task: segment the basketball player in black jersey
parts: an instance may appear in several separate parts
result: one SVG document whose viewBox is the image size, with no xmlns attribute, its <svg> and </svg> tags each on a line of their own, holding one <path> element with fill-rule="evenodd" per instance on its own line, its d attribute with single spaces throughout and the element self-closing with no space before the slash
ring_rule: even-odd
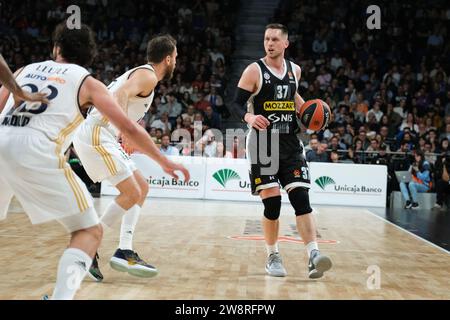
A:
<svg viewBox="0 0 450 320">
<path fill-rule="evenodd" d="M 280 184 L 288 193 L 290 202 L 295 211 L 297 228 L 300 235 L 305 243 L 309 258 L 309 278 L 321 278 L 324 272 L 330 269 L 332 264 L 328 257 L 320 254 L 317 243 L 315 222 L 310 205 L 308 191 L 310 187 L 310 180 L 308 167 L 303 152 L 303 147 L 296 135 L 299 129 L 297 121 L 296 112 L 304 102 L 297 91 L 301 73 L 300 67 L 292 62 L 284 58 L 285 49 L 289 46 L 287 28 L 280 24 L 269 24 L 266 28 L 264 39 L 265 57 L 249 65 L 244 71 L 239 81 L 235 100 L 232 108 L 237 115 L 248 124 L 250 131 L 247 137 L 247 157 L 251 163 L 250 176 L 253 194 L 261 197 L 264 207 L 263 227 L 268 257 L 265 269 L 269 275 L 282 277 L 288 274 L 283 266 L 277 243 L 279 228 L 279 219 L 281 204 Z"/>
</svg>

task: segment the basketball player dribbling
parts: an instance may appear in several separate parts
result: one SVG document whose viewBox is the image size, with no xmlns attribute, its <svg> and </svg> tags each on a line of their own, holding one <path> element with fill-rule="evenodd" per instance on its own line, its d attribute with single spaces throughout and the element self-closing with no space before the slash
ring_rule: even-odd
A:
<svg viewBox="0 0 450 320">
<path fill-rule="evenodd" d="M 277 242 L 279 229 L 279 219 L 281 204 L 280 184 L 287 191 L 290 202 L 295 211 L 297 229 L 306 246 L 309 259 L 309 278 L 320 278 L 332 265 L 330 258 L 319 252 L 316 236 L 316 227 L 309 200 L 310 177 L 302 145 L 296 135 L 298 128 L 296 112 L 304 102 L 297 90 L 301 75 L 301 70 L 299 66 L 284 58 L 285 49 L 289 46 L 287 28 L 280 24 L 268 24 L 266 28 L 264 38 L 265 57 L 249 65 L 244 71 L 239 81 L 235 100 L 232 107 L 235 113 L 248 124 L 250 131 L 247 137 L 247 157 L 250 162 L 250 177 L 252 188 L 252 193 L 261 197 L 264 207 L 263 227 L 268 257 L 265 269 L 270 276 L 285 277 L 287 273 L 283 265 Z M 270 163 L 263 159 L 261 155 L 268 156 Z"/>
<path fill-rule="evenodd" d="M 121 218 L 120 240 L 118 248 L 110 260 L 110 264 L 113 269 L 131 274 L 140 277 L 153 277 L 159 272 L 155 267 L 142 260 L 132 246 L 133 234 L 138 221 L 140 212 L 148 192 L 148 183 L 118 142 L 119 131 L 94 107 L 81 125 L 74 138 L 74 147 L 89 177 L 95 182 L 107 180 L 119 190 L 120 194 L 109 204 L 100 220 L 105 226 L 112 227 L 114 222 Z M 168 35 L 161 35 L 149 41 L 147 48 L 147 64 L 131 69 L 113 81 L 108 88 L 114 95 L 122 108 L 130 119 L 136 122 L 143 118 L 153 101 L 154 89 L 160 80 L 169 80 L 172 76 L 175 68 L 177 52 L 175 39 Z M 97 281 L 103 281 L 103 276 L 99 268 L 96 256 L 88 274 Z"/>
<path fill-rule="evenodd" d="M 64 152 L 72 142 L 74 132 L 84 119 L 80 110 L 94 105 L 127 137 L 134 147 L 155 160 L 169 174 L 176 177 L 175 171 L 181 171 L 188 181 L 190 176 L 185 168 L 170 161 L 160 153 L 146 131 L 136 123 L 129 119 L 104 85 L 93 78 L 83 66 L 90 65 L 96 52 L 93 33 L 85 24 L 79 29 L 69 30 L 64 22 L 57 26 L 53 36 L 53 60 L 30 64 L 16 72 L 16 80 L 19 85 L 33 93 L 40 92 L 46 93 L 49 104 L 24 102 L 16 106 L 12 96 L 3 87 L 0 92 L 0 172 L 8 190 L 2 193 L 2 197 L 16 196 L 33 224 L 57 220 L 72 234 L 69 245 L 59 260 L 55 287 L 51 299 L 72 299 L 89 269 L 95 254 L 101 242 L 103 230 L 93 205 L 92 199 L 85 185 L 74 173 L 65 161 Z M 0 208 L 0 215 L 5 215 L 8 206 Z"/>
</svg>

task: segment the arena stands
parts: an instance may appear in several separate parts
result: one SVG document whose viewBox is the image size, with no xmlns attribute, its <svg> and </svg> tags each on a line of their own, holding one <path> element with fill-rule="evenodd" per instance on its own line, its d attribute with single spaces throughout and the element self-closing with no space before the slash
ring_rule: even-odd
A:
<svg viewBox="0 0 450 320">
<path fill-rule="evenodd" d="M 272 20 L 286 24 L 290 31 L 290 45 L 288 55 L 302 67 L 302 75 L 300 93 L 305 100 L 318 97 L 326 101 L 333 110 L 333 119 L 327 130 L 318 133 L 319 140 L 328 144 L 329 151 L 338 149 L 342 160 L 357 162 L 372 162 L 378 160 L 363 151 L 410 151 L 420 149 L 428 153 L 439 154 L 448 150 L 446 140 L 450 133 L 450 88 L 449 65 L 450 46 L 447 40 L 450 23 L 450 9 L 445 1 L 434 1 L 434 6 L 430 8 L 427 1 L 416 1 L 414 6 L 407 2 L 381 1 L 377 3 L 382 11 L 382 29 L 370 30 L 365 27 L 367 2 L 363 1 L 348 2 L 340 1 L 313 1 L 307 0 L 299 1 L 283 0 Z M 407 141 L 407 150 L 400 150 L 403 141 Z M 308 143 L 309 138 L 305 135 L 304 143 Z M 437 159 L 430 157 L 432 164 Z"/>
<path fill-rule="evenodd" d="M 227 69 L 230 64 L 230 57 L 234 47 L 233 16 L 239 5 L 239 1 L 214 0 L 202 1 L 197 0 L 185 1 L 117 1 L 113 0 L 59 1 L 55 7 L 55 1 L 27 1 L 19 3 L 2 1 L 0 9 L 0 50 L 13 71 L 30 62 L 49 59 L 51 51 L 51 33 L 55 25 L 68 16 L 65 11 L 69 5 L 76 4 L 81 8 L 82 22 L 91 25 L 96 33 L 98 48 L 98 56 L 89 69 L 96 78 L 108 84 L 116 77 L 128 70 L 145 62 L 147 41 L 157 34 L 168 33 L 176 38 L 178 46 L 178 54 L 177 67 L 172 80 L 160 83 L 156 93 L 151 112 L 145 119 L 145 126 L 149 132 L 155 132 L 151 125 L 153 121 L 160 121 L 165 109 L 168 112 L 172 131 L 186 119 L 191 120 L 189 125 L 186 121 L 186 126 L 192 129 L 194 117 L 182 117 L 191 105 L 208 121 L 203 129 L 214 128 L 220 129 L 222 117 L 227 117 L 228 113 L 223 99 L 227 89 Z"/>
<path fill-rule="evenodd" d="M 327 144 L 329 162 L 331 150 L 337 149 L 340 161 L 360 163 L 375 163 L 386 156 L 389 164 L 416 149 L 426 151 L 429 162 L 434 163 L 442 153 L 447 151 L 450 134 L 450 83 L 448 60 L 450 44 L 447 40 L 450 21 L 450 10 L 444 1 L 435 1 L 434 7 L 429 7 L 426 1 L 418 1 L 416 6 L 403 2 L 381 1 L 382 29 L 369 31 L 365 26 L 367 4 L 363 1 L 337 4 L 330 1 L 282 0 L 272 20 L 286 24 L 290 31 L 290 46 L 287 55 L 302 67 L 302 75 L 300 93 L 306 100 L 319 97 L 326 101 L 333 110 L 333 119 L 328 129 L 315 135 L 321 145 Z M 236 85 L 228 81 L 227 74 L 235 44 L 233 12 L 239 10 L 239 2 L 222 0 L 198 1 L 136 1 L 130 2 L 89 0 L 74 2 L 81 7 L 85 21 L 94 27 L 99 45 L 99 55 L 90 69 L 95 76 L 107 84 L 119 74 L 144 62 L 146 42 L 155 34 L 167 32 L 175 36 L 178 42 L 179 56 L 174 78 L 169 82 L 163 82 L 158 88 L 154 103 L 143 124 L 156 141 L 160 142 L 161 133 L 169 133 L 178 128 L 186 128 L 194 135 L 193 120 L 203 120 L 202 133 L 209 128 L 222 129 L 222 120 L 229 115 L 226 105 L 227 87 Z M 0 21 L 0 49 L 13 69 L 36 60 L 49 58 L 51 31 L 54 25 L 66 16 L 67 1 L 62 1 L 55 7 L 52 1 L 24 1 L 18 6 L 10 2 L 2 2 Z M 308 146 L 311 132 L 301 135 L 304 144 Z"/>
</svg>

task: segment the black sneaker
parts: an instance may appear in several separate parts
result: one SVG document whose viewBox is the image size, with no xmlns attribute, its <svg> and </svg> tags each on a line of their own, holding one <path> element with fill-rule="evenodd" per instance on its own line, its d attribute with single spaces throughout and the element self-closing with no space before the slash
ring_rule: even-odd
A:
<svg viewBox="0 0 450 320">
<path fill-rule="evenodd" d="M 405 209 L 410 209 L 412 206 L 412 204 L 410 200 L 407 200 L 405 205 L 404 208 Z"/>
<path fill-rule="evenodd" d="M 95 281 L 99 282 L 103 281 L 104 278 L 99 268 L 98 261 L 99 257 L 98 253 L 96 253 L 91 266 L 88 273 L 88 276 Z"/>
<path fill-rule="evenodd" d="M 329 270 L 332 266 L 332 263 L 330 258 L 324 255 L 321 255 L 319 251 L 317 250 L 312 250 L 311 257 L 310 256 L 308 268 L 309 266 L 309 278 L 312 279 L 322 278 L 324 272 Z"/>
<path fill-rule="evenodd" d="M 411 208 L 412 209 L 417 209 L 415 210 L 420 209 L 419 204 L 417 202 L 413 202 Z"/>
<path fill-rule="evenodd" d="M 142 260 L 136 252 L 132 250 L 127 250 L 117 249 L 114 255 L 110 260 L 110 265 L 114 270 L 122 272 L 127 272 L 132 275 L 139 277 L 153 277 L 158 274 L 158 270 L 153 266 L 149 264 Z"/>
</svg>

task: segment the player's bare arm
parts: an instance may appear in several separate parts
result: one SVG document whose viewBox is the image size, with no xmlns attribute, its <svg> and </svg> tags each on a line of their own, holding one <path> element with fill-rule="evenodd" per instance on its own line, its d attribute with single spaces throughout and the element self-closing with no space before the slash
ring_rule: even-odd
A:
<svg viewBox="0 0 450 320">
<path fill-rule="evenodd" d="M 139 95 L 146 96 L 152 92 L 156 86 L 158 82 L 156 75 L 153 71 L 146 69 L 139 69 L 134 71 L 130 77 L 114 94 L 117 101 L 124 111 L 127 113 L 128 102 L 130 98 L 135 97 Z"/>
<path fill-rule="evenodd" d="M 20 101 L 39 101 L 44 103 L 48 103 L 48 100 L 45 98 L 46 94 L 40 93 L 30 93 L 26 91 L 22 90 L 22 89 L 15 80 L 15 77 L 21 72 L 22 68 L 16 71 L 13 75 L 2 55 L 0 55 L 0 83 L 3 84 L 6 89 L 13 94 L 16 106 Z M 5 104 L 2 104 L 0 99 L 0 113 L 3 108 Z"/>
<path fill-rule="evenodd" d="M 174 171 L 181 171 L 186 181 L 190 178 L 189 172 L 182 165 L 174 163 L 160 153 L 158 149 L 146 131 L 136 123 L 130 120 L 123 111 L 107 89 L 101 82 L 89 76 L 84 82 L 80 90 L 79 101 L 81 106 L 86 107 L 93 104 L 101 112 L 123 133 L 136 148 L 153 159 L 162 167 L 165 172 L 178 179 L 178 175 Z"/>
<path fill-rule="evenodd" d="M 237 115 L 246 122 L 253 127 L 259 130 L 265 130 L 270 123 L 264 116 L 260 115 L 256 115 L 246 112 L 246 104 L 251 95 L 256 92 L 258 88 L 259 78 L 259 71 L 257 65 L 254 63 L 248 66 L 244 71 L 240 79 L 234 103 L 232 108 Z"/>
<path fill-rule="evenodd" d="M 8 97 L 10 93 L 3 85 L 1 88 L 0 86 L 0 113 L 2 112 L 5 106 L 8 99 Z"/>
<path fill-rule="evenodd" d="M 3 72 L 4 70 L 2 66 L 1 71 L 1 77 L 0 81 L 4 84 L 0 89 L 0 113 L 3 110 L 9 97 L 10 93 L 10 91 L 7 86 L 6 82 L 3 82 L 3 77 L 5 77 L 5 73 L 4 75 Z M 15 75 L 11 75 L 13 81 L 16 82 L 15 77 L 21 72 L 23 68 L 19 68 L 14 74 Z M 5 61 L 1 57 L 0 60 L 1 60 Z M 0 63 L 1 66 L 4 63 Z M 10 72 L 9 69 L 8 67 L 8 71 Z M 19 88 L 21 91 L 20 87 Z"/>
<path fill-rule="evenodd" d="M 150 94 L 154 89 L 157 85 L 158 81 L 156 74 L 152 71 L 147 69 L 138 69 L 133 72 L 128 80 L 116 91 L 113 94 L 119 104 L 127 115 L 128 113 L 128 103 L 130 98 L 138 96 L 146 96 Z M 120 134 L 119 135 L 120 139 L 124 148 L 126 152 L 130 153 L 134 149 L 129 146 L 128 139 Z"/>
<path fill-rule="evenodd" d="M 297 92 L 295 95 L 295 105 L 297 112 L 299 112 L 300 108 L 305 102 L 305 101 L 300 95 L 297 90 Z M 294 71 L 296 75 L 298 82 L 300 82 L 301 76 L 301 69 L 298 65 L 294 64 Z"/>
</svg>

